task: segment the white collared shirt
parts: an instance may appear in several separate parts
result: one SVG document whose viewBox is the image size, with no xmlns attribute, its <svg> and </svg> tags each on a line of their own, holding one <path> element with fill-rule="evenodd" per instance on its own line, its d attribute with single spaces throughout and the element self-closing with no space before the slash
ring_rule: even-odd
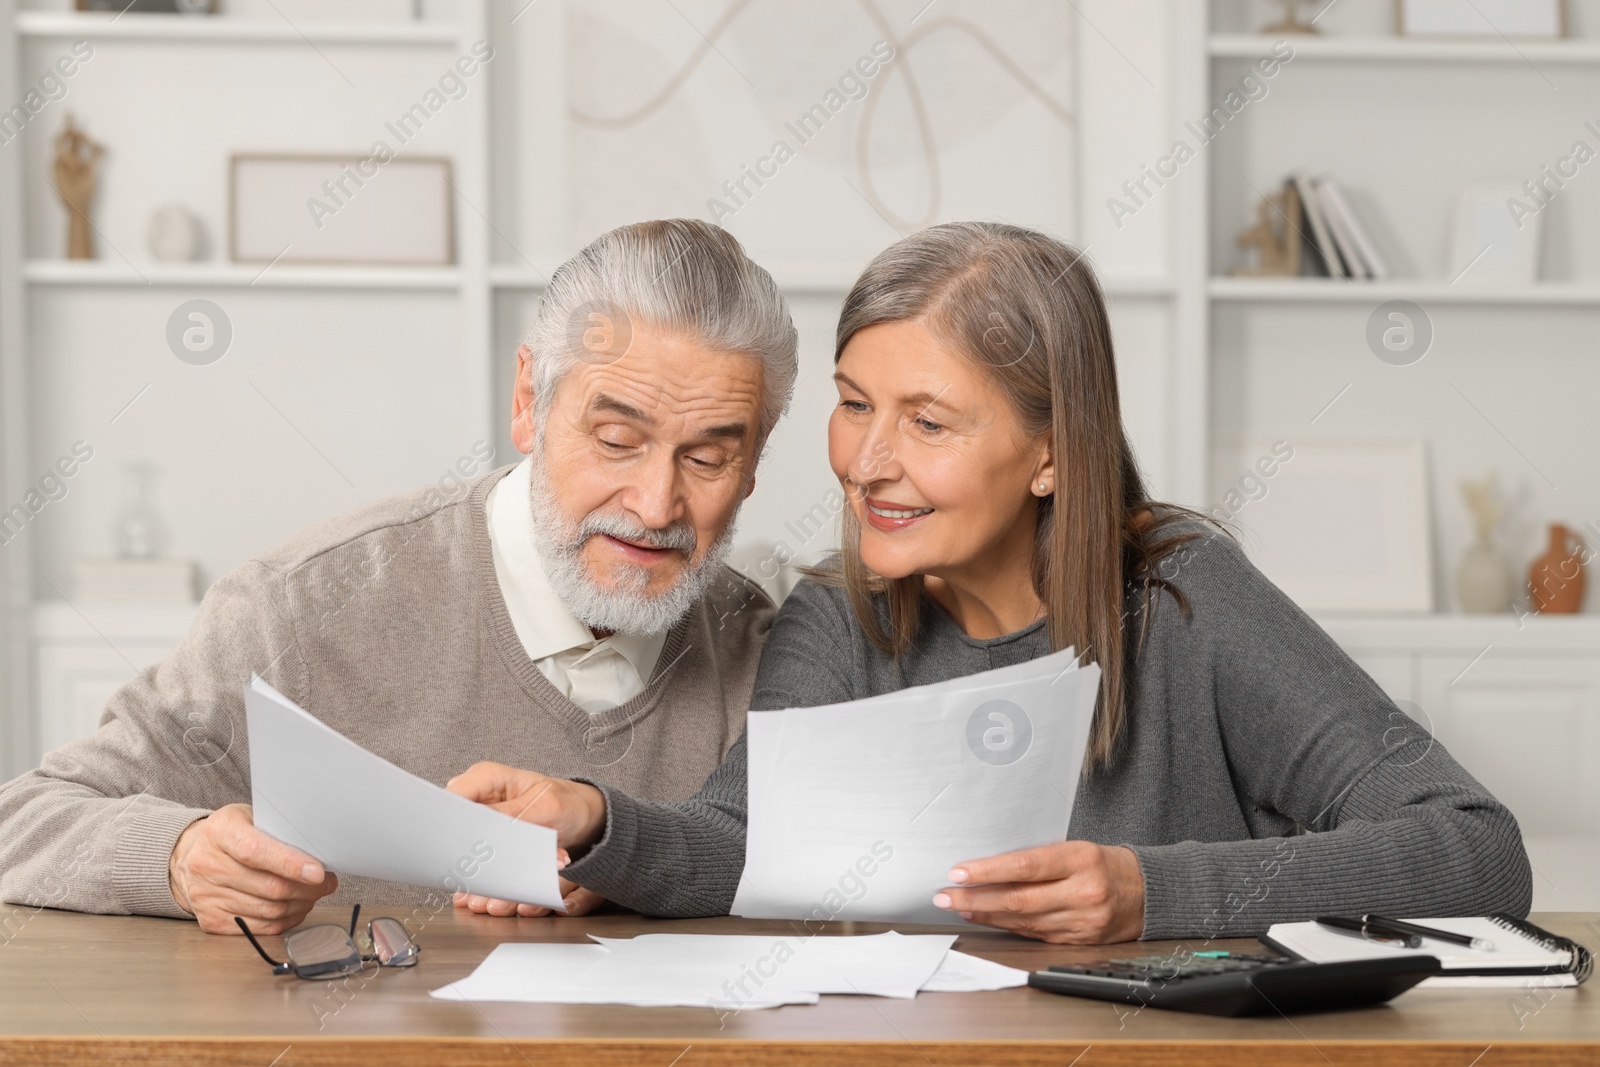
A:
<svg viewBox="0 0 1600 1067">
<path fill-rule="evenodd" d="M 526 458 L 492 488 L 486 500 L 487 521 L 496 576 L 509 616 L 527 655 L 558 691 L 592 714 L 621 704 L 643 691 L 664 645 L 666 634 L 616 634 L 600 640 L 561 602 L 549 581 L 535 546 L 530 506 L 531 460 Z"/>
</svg>

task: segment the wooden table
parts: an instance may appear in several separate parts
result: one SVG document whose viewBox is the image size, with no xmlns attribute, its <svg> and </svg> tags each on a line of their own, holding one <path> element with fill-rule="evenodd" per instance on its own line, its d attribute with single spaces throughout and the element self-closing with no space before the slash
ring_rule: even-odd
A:
<svg viewBox="0 0 1600 1067">
<path fill-rule="evenodd" d="M 1600 1064 L 1600 985 L 1527 994 L 1519 990 L 1413 990 L 1380 1008 L 1288 1017 L 1225 1019 L 1052 995 L 1025 988 L 973 994 L 924 993 L 911 1000 L 825 995 L 820 1004 L 723 1014 L 707 1009 L 444 1002 L 427 992 L 469 974 L 500 941 L 583 941 L 590 932 L 618 937 L 656 931 L 796 934 L 791 924 L 726 919 L 662 922 L 617 913 L 578 919 L 495 919 L 446 909 L 416 930 L 424 950 L 420 966 L 337 985 L 274 977 L 242 938 L 203 935 L 193 923 L 16 909 L 0 944 L 0 1064 L 235 1064 L 264 1067 L 352 1063 L 609 1067 L 615 1063 L 684 1067 L 757 1064 L 1015 1065 L 1206 1064 L 1340 1065 L 1359 1063 L 1485 1067 L 1514 1064 Z M 957 947 L 1024 970 L 1109 951 L 1048 946 L 996 932 L 964 930 Z M 1550 929 L 1595 943 L 1600 915 L 1555 913 L 1533 916 Z M 880 925 L 831 924 L 824 934 L 880 932 Z M 1175 941 L 1111 949 L 1109 953 L 1169 950 Z M 324 908 L 311 921 L 346 922 L 349 913 Z M 1249 950 L 1255 942 L 1223 940 L 1208 947 Z M 905 933 L 939 928 L 898 926 Z"/>
</svg>

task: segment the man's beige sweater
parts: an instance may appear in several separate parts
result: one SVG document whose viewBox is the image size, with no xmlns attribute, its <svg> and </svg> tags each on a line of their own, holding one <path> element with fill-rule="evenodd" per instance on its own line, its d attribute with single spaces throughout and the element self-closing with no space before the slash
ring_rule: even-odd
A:
<svg viewBox="0 0 1600 1067">
<path fill-rule="evenodd" d="M 222 805 L 251 800 L 243 688 L 253 671 L 346 737 L 413 773 L 441 785 L 476 761 L 490 759 L 563 777 L 583 776 L 650 800 L 682 800 L 695 793 L 741 733 L 759 654 L 774 612 L 757 585 L 728 569 L 707 597 L 670 631 L 645 691 L 619 707 L 591 715 L 562 696 L 528 657 L 514 629 L 496 579 L 484 511 L 486 493 L 510 466 L 472 481 L 450 498 L 435 487 L 390 498 L 316 524 L 222 578 L 207 593 L 193 627 L 167 660 L 140 673 L 111 697 L 97 732 L 47 755 L 41 767 L 0 787 L 0 900 L 99 913 L 183 916 L 169 890 L 167 863 L 176 838 L 189 824 Z M 391 905 L 422 901 L 430 890 L 352 878 L 343 881 L 333 901 Z"/>
</svg>

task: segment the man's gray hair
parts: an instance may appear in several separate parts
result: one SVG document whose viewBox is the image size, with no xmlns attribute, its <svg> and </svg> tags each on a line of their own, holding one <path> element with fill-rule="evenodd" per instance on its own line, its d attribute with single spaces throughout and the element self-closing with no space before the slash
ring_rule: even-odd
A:
<svg viewBox="0 0 1600 1067">
<path fill-rule="evenodd" d="M 797 333 L 786 302 L 770 274 L 748 258 L 738 240 L 719 226 L 693 219 L 669 219 L 630 224 L 605 233 L 557 269 L 552 276 L 525 342 L 532 354 L 536 413 L 542 423 L 562 377 L 578 363 L 615 360 L 624 354 L 635 326 L 643 325 L 694 340 L 710 349 L 747 353 L 763 360 L 760 438 L 765 439 L 789 405 L 797 372 Z"/>
</svg>

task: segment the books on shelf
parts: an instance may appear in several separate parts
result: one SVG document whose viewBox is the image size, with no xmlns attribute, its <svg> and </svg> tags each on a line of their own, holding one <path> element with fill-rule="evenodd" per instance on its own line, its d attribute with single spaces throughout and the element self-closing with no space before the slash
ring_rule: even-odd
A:
<svg viewBox="0 0 1600 1067">
<path fill-rule="evenodd" d="M 1386 280 L 1389 276 L 1388 265 L 1336 179 L 1329 175 L 1315 178 L 1303 168 L 1293 173 L 1284 182 L 1285 191 L 1294 191 L 1290 203 L 1298 202 L 1299 214 L 1296 227 L 1301 243 L 1300 274 L 1356 280 Z"/>
<path fill-rule="evenodd" d="M 1273 277 L 1318 276 L 1356 280 L 1387 280 L 1390 274 L 1388 265 L 1339 183 L 1329 174 L 1315 179 L 1306 169 L 1300 169 L 1287 176 L 1277 193 L 1263 196 L 1258 208 L 1258 222 L 1237 234 L 1235 245 L 1256 250 L 1255 265 L 1236 268 L 1232 274 L 1241 277 Z"/>
<path fill-rule="evenodd" d="M 1315 272 L 1338 278 L 1346 277 L 1347 273 L 1334 245 L 1326 216 L 1320 205 L 1317 189 L 1309 174 L 1302 170 L 1295 173 L 1290 179 L 1298 190 L 1304 224 L 1300 227 L 1302 236 L 1310 246 L 1311 256 L 1302 258 L 1302 263 Z"/>
<path fill-rule="evenodd" d="M 1330 175 L 1320 180 L 1318 186 L 1320 202 L 1334 224 L 1336 236 L 1342 229 L 1352 246 L 1352 255 L 1359 260 L 1367 278 L 1374 280 L 1386 280 L 1389 276 L 1388 266 L 1367 231 L 1363 228 L 1337 180 Z"/>
</svg>

